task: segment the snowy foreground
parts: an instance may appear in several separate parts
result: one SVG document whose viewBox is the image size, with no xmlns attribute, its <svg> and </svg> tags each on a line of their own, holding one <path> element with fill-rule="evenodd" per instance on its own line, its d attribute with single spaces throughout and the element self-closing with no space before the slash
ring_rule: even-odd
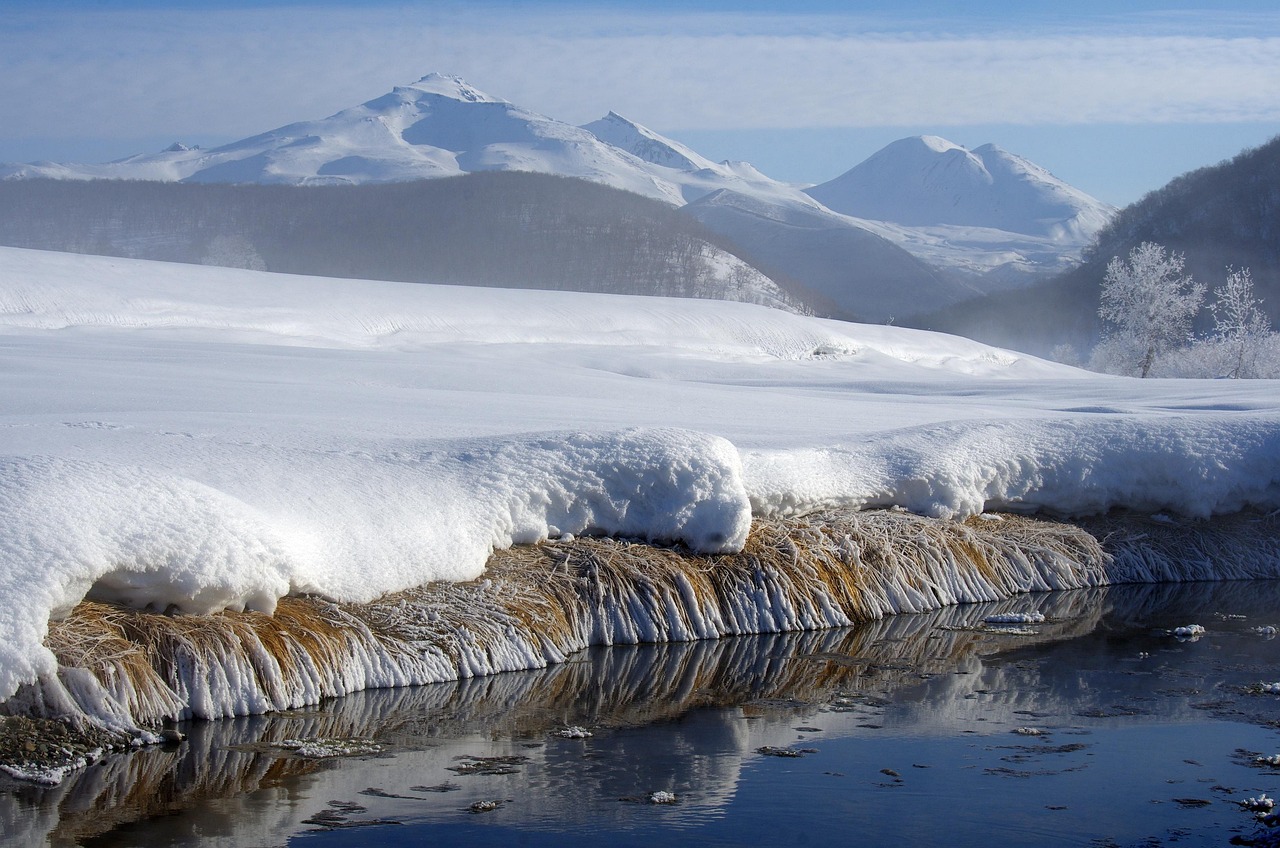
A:
<svg viewBox="0 0 1280 848">
<path fill-rule="evenodd" d="M 816 320 L 743 304 L 321 279 L 0 248 L 0 699 L 57 670 L 54 656 L 41 645 L 50 618 L 63 616 L 85 596 L 166 610 L 273 609 L 279 597 L 304 592 L 355 603 L 428 582 L 475 578 L 493 549 L 571 534 L 609 534 L 685 543 L 699 552 L 730 552 L 742 547 L 753 516 L 786 516 L 829 507 L 899 506 L 936 517 L 962 517 L 993 509 L 1089 514 L 1117 506 L 1197 517 L 1280 505 L 1280 392 L 1274 382 L 1142 381 L 1094 375 L 957 338 L 903 329 Z"/>
</svg>

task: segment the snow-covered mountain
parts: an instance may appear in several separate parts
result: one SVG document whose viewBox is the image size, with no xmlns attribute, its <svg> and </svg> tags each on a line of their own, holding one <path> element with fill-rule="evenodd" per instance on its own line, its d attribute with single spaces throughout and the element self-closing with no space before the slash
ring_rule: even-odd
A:
<svg viewBox="0 0 1280 848">
<path fill-rule="evenodd" d="M 1116 210 L 1063 182 L 1041 167 L 989 143 L 971 151 L 937 136 L 918 136 L 893 142 L 860 164 L 831 181 L 806 189 L 807 193 L 832 210 L 848 215 L 914 227 L 957 226 L 1001 230 L 1072 244 L 1086 244 Z"/>
<path fill-rule="evenodd" d="M 889 146 L 839 178 L 807 190 L 771 179 L 745 162 L 716 162 L 614 112 L 581 128 L 548 118 L 482 92 L 457 77 L 433 74 L 324 119 L 292 124 L 208 151 L 176 144 L 165 150 L 98 165 L 40 163 L 0 166 L 0 179 L 47 177 L 66 179 L 130 179 L 216 183 L 355 184 L 402 182 L 482 171 L 526 171 L 581 178 L 684 207 L 714 195 L 719 198 L 689 212 L 749 253 L 759 250 L 773 271 L 841 304 L 862 303 L 859 315 L 878 314 L 867 306 L 896 290 L 920 289 L 916 296 L 902 296 L 920 309 L 935 309 L 979 291 L 995 290 L 1068 268 L 1114 210 L 1058 180 L 1034 164 L 988 144 L 972 152 L 937 137 L 906 138 Z M 874 277 L 896 245 L 927 265 L 920 275 Z M 951 278 L 940 283 L 945 296 L 933 298 L 937 274 Z M 762 233 L 772 224 L 784 229 Z M 795 230 L 797 216 L 807 223 Z"/>
<path fill-rule="evenodd" d="M 761 172 L 748 162 L 734 161 L 713 162 L 680 143 L 611 111 L 606 117 L 581 127 L 601 140 L 661 169 L 656 175 L 663 180 L 680 185 L 684 202 L 693 202 L 714 192 L 728 190 L 761 198 L 791 202 L 804 197 L 796 186 L 774 180 Z"/>
<path fill-rule="evenodd" d="M 161 152 L 135 156 L 102 165 L 60 165 L 41 163 L 2 170 L 0 176 L 139 179 L 218 183 L 338 184 L 398 182 L 494 170 L 532 171 L 581 178 L 678 204 L 684 202 L 679 188 L 655 178 L 644 162 L 602 141 L 588 131 L 528 111 L 476 89 L 459 78 L 432 73 L 410 85 L 320 120 L 295 123 L 207 151 L 178 144 Z"/>
</svg>

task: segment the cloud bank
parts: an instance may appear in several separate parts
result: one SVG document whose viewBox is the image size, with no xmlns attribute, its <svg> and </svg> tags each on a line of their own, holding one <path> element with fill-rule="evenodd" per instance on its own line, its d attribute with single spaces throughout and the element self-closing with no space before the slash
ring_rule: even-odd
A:
<svg viewBox="0 0 1280 848">
<path fill-rule="evenodd" d="M 917 30 L 868 19 L 826 17 L 558 11 L 538 12 L 425 4 L 419 7 L 41 12 L 13 13 L 0 35 L 0 138 L 129 137 L 196 134 L 238 137 L 292 121 L 324 116 L 433 71 L 459 73 L 481 89 L 560 119 L 583 123 L 613 109 L 658 129 L 848 127 L 927 125 L 1238 122 L 1280 120 L 1280 28 L 1275 17 L 1256 20 L 1249 36 L 1238 25 L 1206 26 L 1206 19 L 1185 18 L 1152 27 L 1142 19 L 1035 30 L 964 31 L 939 21 Z"/>
</svg>

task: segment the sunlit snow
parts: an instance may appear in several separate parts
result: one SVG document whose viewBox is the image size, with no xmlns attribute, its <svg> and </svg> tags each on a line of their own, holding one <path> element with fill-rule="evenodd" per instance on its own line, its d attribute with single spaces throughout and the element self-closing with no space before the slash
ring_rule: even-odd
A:
<svg viewBox="0 0 1280 848">
<path fill-rule="evenodd" d="M 2 248 L 0 266 L 0 699 L 57 665 L 41 644 L 47 622 L 87 595 L 164 610 L 269 609 L 285 593 L 306 591 L 355 602 L 432 580 L 461 580 L 479 575 L 492 548 L 568 535 L 614 534 L 725 552 L 743 544 L 752 514 L 795 514 L 825 506 L 899 506 L 945 519 L 997 508 L 1083 513 L 1120 506 L 1186 517 L 1280 505 L 1280 392 L 1267 381 L 1142 381 L 1094 375 L 953 337 L 889 327 L 841 324 L 743 304 L 322 279 Z"/>
</svg>

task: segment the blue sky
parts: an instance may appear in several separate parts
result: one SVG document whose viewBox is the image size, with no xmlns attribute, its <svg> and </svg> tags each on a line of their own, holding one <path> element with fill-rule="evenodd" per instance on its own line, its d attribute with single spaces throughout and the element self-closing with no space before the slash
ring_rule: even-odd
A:
<svg viewBox="0 0 1280 848">
<path fill-rule="evenodd" d="M 444 3 L 346 2 L 156 2 L 152 0 L 61 0 L 57 3 L 0 1 L 0 161 L 100 161 L 163 147 L 175 140 L 208 145 L 229 141 L 295 121 L 325 116 L 434 71 L 459 74 L 480 89 L 555 118 L 581 124 L 614 110 L 715 158 L 746 159 L 779 179 L 814 182 L 831 179 L 898 137 L 932 132 L 971 148 L 990 141 L 1029 158 L 1103 200 L 1124 205 L 1188 169 L 1211 164 L 1280 134 L 1280 13 L 1273 2 L 1034 2 L 849 2 L 729 0 Z"/>
</svg>

